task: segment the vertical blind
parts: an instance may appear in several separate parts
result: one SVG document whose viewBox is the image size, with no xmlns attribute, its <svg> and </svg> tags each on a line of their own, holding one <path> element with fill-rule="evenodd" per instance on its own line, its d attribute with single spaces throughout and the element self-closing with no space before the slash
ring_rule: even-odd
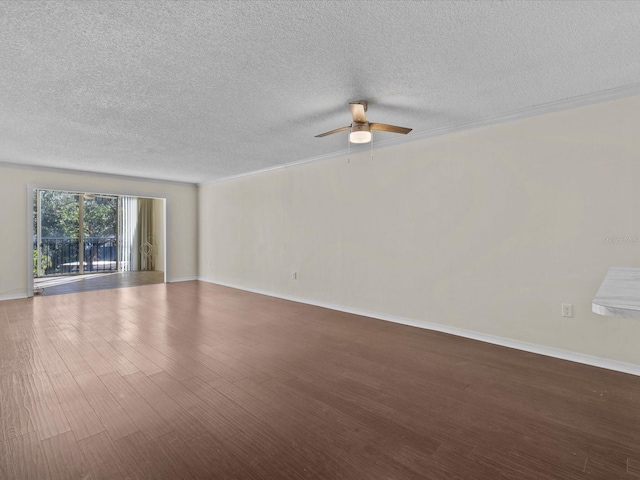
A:
<svg viewBox="0 0 640 480">
<path fill-rule="evenodd" d="M 154 199 L 125 196 L 121 196 L 119 208 L 120 239 L 119 243 L 121 266 L 121 271 L 147 271 L 154 270 L 157 253 L 157 246 L 155 236 L 154 213 Z"/>
</svg>

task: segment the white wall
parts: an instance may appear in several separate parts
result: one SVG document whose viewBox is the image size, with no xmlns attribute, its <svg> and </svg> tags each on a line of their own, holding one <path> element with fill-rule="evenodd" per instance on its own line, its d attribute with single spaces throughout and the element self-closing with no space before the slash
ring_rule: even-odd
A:
<svg viewBox="0 0 640 480">
<path fill-rule="evenodd" d="M 154 197 L 167 197 L 167 239 L 168 281 L 196 277 L 197 270 L 197 187 L 193 186 L 113 177 L 112 176 L 67 172 L 30 168 L 20 168 L 0 164 L 0 224 L 1 228 L 0 241 L 0 299 L 19 297 L 27 294 L 28 275 L 27 260 L 32 253 L 27 244 L 27 221 L 31 221 L 31 215 L 27 213 L 27 191 L 29 185 L 44 188 L 102 193 L 127 194 Z"/>
<path fill-rule="evenodd" d="M 604 244 L 603 236 L 640 236 L 640 96 L 374 150 L 374 160 L 366 153 L 331 159 L 202 186 L 199 192 L 199 271 L 202 278 L 256 290 L 443 325 L 640 365 L 640 321 L 600 316 L 591 312 L 591 302 L 609 266 L 640 266 L 640 244 Z M 574 303 L 575 318 L 561 318 L 561 302 Z M 293 270 L 298 271 L 298 280 L 291 279 Z"/>
</svg>

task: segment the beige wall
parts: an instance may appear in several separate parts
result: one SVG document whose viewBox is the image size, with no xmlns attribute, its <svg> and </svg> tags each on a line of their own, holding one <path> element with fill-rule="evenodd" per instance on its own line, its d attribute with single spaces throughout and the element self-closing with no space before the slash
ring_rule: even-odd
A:
<svg viewBox="0 0 640 480">
<path fill-rule="evenodd" d="M 164 261 L 165 263 L 165 232 L 164 217 L 165 219 L 164 208 L 165 200 L 161 199 L 156 199 L 154 202 L 154 226 L 155 230 L 154 235 L 156 243 L 157 252 L 155 260 L 155 266 L 154 270 L 159 271 L 165 271 Z"/>
<path fill-rule="evenodd" d="M 101 175 L 62 172 L 38 169 L 22 168 L 0 165 L 0 223 L 2 230 L 0 237 L 0 299 L 26 295 L 28 278 L 27 263 L 30 252 L 27 246 L 27 221 L 31 218 L 27 213 L 27 191 L 29 185 L 44 188 L 102 193 L 127 194 L 154 197 L 167 197 L 167 253 L 169 281 L 184 278 L 194 278 L 197 274 L 197 187 L 193 186 L 119 178 Z"/>
<path fill-rule="evenodd" d="M 602 237 L 640 236 L 640 96 L 375 150 L 372 161 L 366 153 L 331 159 L 203 186 L 199 190 L 199 271 L 202 278 L 248 288 L 468 330 L 640 365 L 640 321 L 600 316 L 591 313 L 591 301 L 609 266 L 640 266 L 640 244 L 606 245 Z M 562 302 L 574 304 L 575 318 L 561 318 Z M 291 271 L 298 271 L 298 279 L 293 281 Z"/>
</svg>

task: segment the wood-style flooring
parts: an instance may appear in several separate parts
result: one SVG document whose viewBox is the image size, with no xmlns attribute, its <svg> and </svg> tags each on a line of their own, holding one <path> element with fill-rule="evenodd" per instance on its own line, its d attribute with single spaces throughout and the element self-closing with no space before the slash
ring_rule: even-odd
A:
<svg viewBox="0 0 640 480">
<path fill-rule="evenodd" d="M 158 271 L 133 271 L 129 272 L 120 272 L 54 277 L 43 277 L 34 279 L 34 293 L 38 295 L 55 295 L 109 289 L 137 286 L 159 284 L 164 282 L 164 272 Z"/>
<path fill-rule="evenodd" d="M 640 479 L 640 378 L 437 333 L 193 281 L 0 302 L 0 479 L 348 479 L 490 479 Z"/>
</svg>

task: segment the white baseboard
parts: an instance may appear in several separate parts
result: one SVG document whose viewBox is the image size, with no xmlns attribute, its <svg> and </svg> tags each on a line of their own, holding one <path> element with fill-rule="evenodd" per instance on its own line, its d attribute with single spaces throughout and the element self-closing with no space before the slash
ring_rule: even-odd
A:
<svg viewBox="0 0 640 480">
<path fill-rule="evenodd" d="M 21 293 L 17 294 L 14 294 L 0 295 L 0 301 L 9 300 L 28 298 L 28 295 L 25 293 Z"/>
<path fill-rule="evenodd" d="M 172 278 L 167 280 L 167 283 L 173 283 L 186 281 L 190 281 L 199 280 L 199 277 L 195 276 L 191 276 L 189 277 L 184 277 Z"/>
<path fill-rule="evenodd" d="M 603 358 L 553 347 L 535 344 L 513 339 L 491 335 L 450 326 L 413 319 L 374 312 L 333 304 L 257 289 L 250 288 L 198 276 L 198 280 L 219 285 L 255 293 L 339 311 L 396 323 L 445 333 L 528 352 L 625 373 L 640 377 L 640 365 L 632 364 L 610 359 Z"/>
</svg>

